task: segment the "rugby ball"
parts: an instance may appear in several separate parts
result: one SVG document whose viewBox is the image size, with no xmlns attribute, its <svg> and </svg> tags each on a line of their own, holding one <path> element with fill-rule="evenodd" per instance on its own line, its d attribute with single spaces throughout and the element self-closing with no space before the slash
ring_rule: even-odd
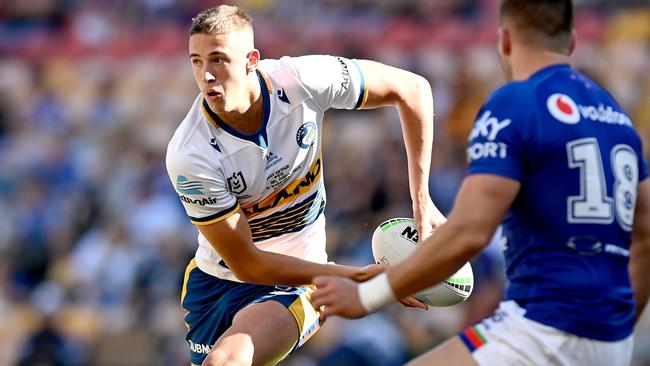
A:
<svg viewBox="0 0 650 366">
<path fill-rule="evenodd" d="M 377 227 L 372 236 L 372 251 L 376 263 L 390 266 L 398 263 L 405 259 L 415 251 L 419 238 L 414 219 L 408 218 L 396 218 L 385 221 Z M 474 283 L 473 273 L 470 263 L 467 262 L 454 274 L 443 282 L 422 291 L 413 296 L 419 300 L 429 305 L 437 307 L 444 307 L 457 304 L 467 299 L 472 292 Z"/>
</svg>

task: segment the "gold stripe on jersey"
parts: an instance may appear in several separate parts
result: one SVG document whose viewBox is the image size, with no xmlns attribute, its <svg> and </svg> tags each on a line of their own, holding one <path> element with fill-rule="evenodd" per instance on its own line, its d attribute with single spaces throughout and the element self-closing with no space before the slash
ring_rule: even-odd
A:
<svg viewBox="0 0 650 366">
<path fill-rule="evenodd" d="M 363 73 L 360 67 L 356 61 L 355 60 L 351 60 L 358 72 L 360 77 L 360 90 L 359 97 L 357 103 L 354 108 L 355 109 L 360 109 L 364 108 L 365 105 L 368 97 L 368 87 Z"/>
<path fill-rule="evenodd" d="M 363 95 L 361 105 L 356 109 L 362 109 L 364 108 L 367 101 L 368 95 L 368 90 L 367 86 L 365 86 L 363 91 Z"/>
<path fill-rule="evenodd" d="M 303 201 L 282 211 L 275 212 L 267 217 L 256 220 L 254 219 L 249 221 L 252 237 L 254 242 L 265 240 L 282 235 L 299 231 L 316 221 L 324 209 L 325 204 L 322 188 Z"/>
<path fill-rule="evenodd" d="M 205 117 L 215 128 L 219 128 L 218 124 L 216 122 L 212 117 L 208 111 L 206 109 L 205 104 L 205 100 L 206 99 L 202 98 L 201 103 L 201 109 Z"/>
<path fill-rule="evenodd" d="M 258 68 L 257 70 L 263 78 L 266 84 L 268 93 L 271 95 L 273 94 L 273 93 L 269 77 L 268 76 L 265 71 L 261 70 L 263 69 Z"/>
<path fill-rule="evenodd" d="M 321 159 L 320 155 L 314 163 L 313 163 L 308 172 L 304 177 L 296 179 L 287 186 L 279 189 L 273 192 L 263 200 L 247 206 L 242 207 L 242 208 L 248 220 L 252 219 L 260 214 L 284 204 L 291 202 L 306 192 L 308 192 L 316 183 L 320 182 L 322 168 Z"/>
<path fill-rule="evenodd" d="M 263 218 L 250 220 L 249 225 L 252 230 L 259 230 L 263 228 L 271 228 L 275 226 L 281 226 L 289 222 L 299 220 L 305 216 L 315 203 L 319 203 L 322 198 L 321 190 L 314 193 L 302 201 L 284 210 L 272 213 L 272 214 Z"/>
<path fill-rule="evenodd" d="M 217 213 L 204 218 L 200 218 L 190 217 L 190 221 L 195 225 L 207 225 L 219 222 L 226 219 L 234 214 L 239 211 L 240 205 L 236 202 L 233 206 Z"/>
</svg>

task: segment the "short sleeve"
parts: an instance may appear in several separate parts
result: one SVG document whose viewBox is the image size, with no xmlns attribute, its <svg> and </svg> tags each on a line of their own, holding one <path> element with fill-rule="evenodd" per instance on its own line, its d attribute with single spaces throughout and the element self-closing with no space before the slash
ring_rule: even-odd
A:
<svg viewBox="0 0 650 366">
<path fill-rule="evenodd" d="M 202 160 L 181 155 L 176 155 L 168 151 L 166 161 L 168 174 L 190 220 L 194 225 L 206 225 L 221 221 L 237 212 L 239 208 L 237 200 L 228 189 L 222 173 Z"/>
<path fill-rule="evenodd" d="M 361 70 L 356 61 L 342 57 L 319 55 L 311 55 L 293 58 L 290 61 L 296 73 L 299 81 L 311 95 L 314 101 L 324 110 L 329 108 L 346 109 L 358 109 L 364 106 L 367 96 L 367 86 Z"/>
<path fill-rule="evenodd" d="M 524 161 L 525 130 L 530 121 L 532 114 L 517 106 L 525 105 L 521 93 L 517 93 L 512 87 L 505 86 L 494 93 L 480 110 L 469 136 L 467 151 L 468 174 L 487 173 L 501 176 L 521 181 L 523 177 Z"/>
</svg>

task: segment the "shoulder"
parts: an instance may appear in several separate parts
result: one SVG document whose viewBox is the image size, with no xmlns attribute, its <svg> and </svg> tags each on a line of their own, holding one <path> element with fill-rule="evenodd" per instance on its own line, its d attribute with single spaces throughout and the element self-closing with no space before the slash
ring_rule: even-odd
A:
<svg viewBox="0 0 650 366">
<path fill-rule="evenodd" d="M 329 87 L 333 82 L 333 73 L 340 69 L 340 65 L 333 56 L 319 55 L 310 55 L 295 57 L 285 56 L 279 59 L 267 59 L 260 62 L 260 70 L 265 73 L 271 81 L 272 88 L 284 93 L 294 106 L 299 104 L 306 99 L 313 98 Z"/>
<path fill-rule="evenodd" d="M 530 85 L 525 82 L 510 82 L 497 89 L 489 96 L 479 112 L 475 121 L 469 137 L 469 142 L 484 141 L 494 141 L 500 139 L 510 139 L 516 136 L 522 136 L 534 118 L 535 113 L 531 103 L 533 99 Z"/>
<path fill-rule="evenodd" d="M 492 117 L 502 120 L 510 119 L 512 124 L 521 126 L 533 122 L 538 114 L 539 107 L 536 96 L 539 85 L 529 80 L 523 81 L 510 82 L 496 89 L 487 99 L 483 106 L 479 117 L 488 114 Z"/>
<path fill-rule="evenodd" d="M 343 57 L 327 55 L 304 55 L 306 56 L 293 57 L 285 56 L 278 60 L 268 60 L 269 62 L 261 63 L 262 67 L 269 68 L 268 74 L 292 76 L 302 83 L 308 85 L 325 83 L 323 82 L 331 83 L 332 76 L 337 74 L 344 75 L 349 75 L 353 66 L 354 61 Z"/>
<path fill-rule="evenodd" d="M 488 98 L 485 104 L 503 108 L 522 109 L 523 104 L 520 103 L 528 102 L 533 98 L 535 87 L 533 84 L 527 81 L 521 82 L 510 82 L 496 89 Z"/>
<path fill-rule="evenodd" d="M 166 154 L 166 165 L 169 172 L 184 170 L 198 165 L 202 166 L 207 164 L 206 156 L 214 156 L 214 152 L 209 150 L 209 138 L 206 134 L 206 128 L 207 124 L 201 108 L 201 96 L 199 95 L 186 116 L 180 124 L 174 133 L 168 144 Z M 212 159 L 211 165 L 218 163 L 219 159 Z M 206 143 L 202 143 L 204 139 Z"/>
</svg>

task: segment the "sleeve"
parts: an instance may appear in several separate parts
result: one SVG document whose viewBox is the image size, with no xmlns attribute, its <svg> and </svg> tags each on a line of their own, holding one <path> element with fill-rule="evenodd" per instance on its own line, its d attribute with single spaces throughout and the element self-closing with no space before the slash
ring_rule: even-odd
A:
<svg viewBox="0 0 650 366">
<path fill-rule="evenodd" d="M 524 108 L 520 108 L 516 106 L 524 105 L 521 97 L 522 93 L 517 93 L 507 86 L 496 91 L 483 106 L 479 112 L 468 139 L 467 155 L 468 175 L 480 173 L 485 173 L 497 175 L 520 181 L 523 179 L 525 156 L 525 136 L 524 129 L 530 122 L 531 116 L 530 112 L 526 112 Z"/>
<path fill-rule="evenodd" d="M 218 222 L 225 219 L 238 211 L 239 207 L 237 200 L 228 189 L 222 172 L 210 166 L 203 160 L 180 155 L 168 151 L 166 161 L 168 174 L 190 220 L 194 225 L 206 225 Z"/>
<path fill-rule="evenodd" d="M 364 106 L 367 96 L 367 86 L 361 70 L 356 61 L 342 57 L 321 55 L 310 55 L 291 59 L 292 66 L 295 70 L 300 83 L 305 87 L 323 111 L 329 108 L 346 109 L 358 109 Z"/>
</svg>

